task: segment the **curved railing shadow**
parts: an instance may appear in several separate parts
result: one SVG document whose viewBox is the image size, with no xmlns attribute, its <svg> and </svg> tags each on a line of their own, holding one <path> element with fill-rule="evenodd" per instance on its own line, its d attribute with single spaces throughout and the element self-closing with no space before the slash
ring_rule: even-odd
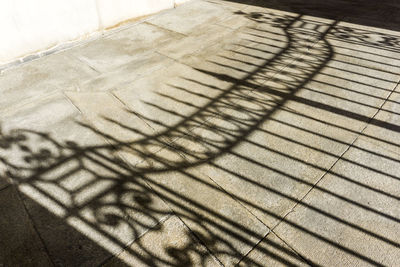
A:
<svg viewBox="0 0 400 267">
<path fill-rule="evenodd" d="M 21 186 L 28 186 L 31 193 L 43 196 L 47 199 L 42 205 L 50 204 L 60 209 L 60 217 L 74 227 L 79 228 L 79 222 L 100 235 L 114 246 L 122 248 L 141 263 L 151 265 L 187 266 L 194 265 L 193 257 L 200 259 L 200 266 L 206 265 L 214 255 L 225 264 L 224 258 L 234 258 L 237 263 L 243 258 L 243 251 L 234 243 L 240 243 L 251 248 L 260 240 L 265 239 L 265 234 L 243 227 L 240 223 L 181 193 L 169 186 L 158 182 L 152 175 L 175 172 L 216 192 L 227 194 L 222 188 L 197 176 L 188 170 L 204 163 L 212 163 L 216 158 L 229 153 L 235 154 L 234 148 L 244 141 L 266 121 L 279 109 L 285 109 L 286 101 L 298 101 L 308 105 L 335 112 L 342 112 L 326 105 L 302 98 L 296 94 L 323 69 L 335 54 L 325 35 L 330 34 L 339 38 L 350 39 L 354 32 L 338 27 L 336 22 L 324 23 L 305 19 L 301 16 L 278 15 L 270 13 L 244 13 L 239 11 L 238 15 L 244 16 L 258 24 L 279 29 L 286 38 L 285 46 L 270 59 L 257 66 L 243 78 L 238 79 L 228 75 L 201 69 L 195 70 L 233 85 L 227 89 L 208 87 L 218 92 L 217 97 L 193 92 L 190 88 L 174 87 L 179 91 L 190 93 L 207 100 L 207 104 L 201 106 L 167 95 L 162 96 L 175 102 L 193 107 L 197 110 L 191 114 L 180 114 L 182 118 L 176 125 L 170 126 L 143 116 L 141 118 L 163 126 L 167 129 L 151 135 L 142 134 L 140 130 L 111 118 L 106 119 L 122 128 L 145 136 L 131 142 L 126 142 L 104 133 L 88 124 L 80 124 L 107 139 L 111 145 L 87 146 L 70 141 L 56 140 L 46 133 L 20 129 L 7 133 L 1 133 L 0 148 L 3 153 L 0 159 L 7 167 L 6 176 Z M 141 253 L 126 245 L 143 235 L 143 229 L 158 229 L 160 218 L 171 216 L 171 210 L 157 204 L 158 197 L 164 200 L 178 217 L 190 228 L 193 236 L 188 232 L 189 239 L 197 240 L 211 250 L 203 250 L 192 241 L 180 246 L 164 247 L 164 252 L 170 259 L 158 255 L 148 247 L 138 243 Z M 261 247 L 257 248 L 263 253 L 286 265 L 294 265 L 287 257 L 299 260 L 300 256 L 281 244 L 270 241 L 270 245 L 281 253 L 274 253 Z M 380 265 L 377 261 L 295 224 L 287 222 L 293 226 L 369 263 Z M 66 178 L 75 176 L 82 170 L 96 177 L 78 189 L 68 189 L 63 183 Z M 392 245 L 398 247 L 396 242 L 343 220 L 310 205 L 313 210 Z M 82 191 L 96 187 L 100 182 L 107 184 L 106 189 L 97 193 L 89 199 L 75 199 Z M 277 219 L 283 219 L 278 215 L 237 196 L 232 196 L 241 202 L 255 207 Z M 397 218 L 352 201 L 352 204 L 398 222 Z M 135 163 L 123 160 L 119 155 L 121 151 L 134 155 L 141 160 Z M 68 165 L 67 172 L 53 176 L 47 174 Z M 164 112 L 174 114 L 170 110 L 155 103 L 148 103 Z M 240 178 L 272 192 L 272 189 L 251 181 L 247 176 Z M 282 173 L 299 183 L 315 186 L 298 178 Z M 113 232 L 115 228 L 129 229 L 123 235 Z M 246 259 L 245 265 L 263 266 L 262 264 Z M 205 84 L 190 77 L 181 77 L 196 84 Z M 294 201 L 293 197 L 274 191 L 274 193 Z M 366 123 L 369 119 L 348 113 Z M 229 68 L 234 68 L 214 61 L 213 64 Z M 400 199 L 385 192 L 379 192 L 389 197 Z M 267 169 L 272 167 L 253 162 Z M 259 37 L 269 39 L 263 35 L 261 28 Z M 63 195 L 71 201 L 60 200 Z M 331 192 L 325 191 L 337 197 L 344 198 Z M 307 263 L 312 264 L 310 260 L 303 258 Z M 31 147 L 32 142 L 39 147 Z M 384 122 L 375 123 L 385 126 Z M 45 187 L 51 187 L 52 193 Z M 255 46 L 249 49 L 260 49 Z"/>
</svg>

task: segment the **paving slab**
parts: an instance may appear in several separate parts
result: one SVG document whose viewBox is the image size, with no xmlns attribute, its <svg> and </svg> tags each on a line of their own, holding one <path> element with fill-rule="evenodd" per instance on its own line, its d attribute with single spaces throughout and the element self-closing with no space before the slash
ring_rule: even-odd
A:
<svg viewBox="0 0 400 267">
<path fill-rule="evenodd" d="M 400 106 L 399 102 L 400 100 L 400 88 L 398 85 L 396 88 L 376 115 L 360 137 L 362 139 L 375 144 L 379 146 L 395 153 L 400 154 L 399 134 L 400 120 L 399 122 Z"/>
<path fill-rule="evenodd" d="M 73 86 L 81 81 L 86 80 L 98 74 L 98 73 L 77 59 L 63 53 L 48 55 L 44 58 L 25 63 L 17 69 L 10 69 L 5 71 L 0 74 L 0 91 L 2 96 L 0 102 L 2 113 L 9 109 L 14 110 L 31 102 L 38 101 L 43 97 Z"/>
<path fill-rule="evenodd" d="M 229 43 L 229 41 L 234 40 L 233 30 L 217 25 L 210 24 L 207 28 L 196 31 L 188 36 L 183 38 L 180 42 L 176 43 L 171 43 L 160 48 L 156 50 L 161 54 L 165 55 L 169 57 L 177 60 L 183 57 L 202 54 L 206 53 L 208 50 L 207 48 L 216 44 L 220 44 Z"/>
<path fill-rule="evenodd" d="M 0 191 L 0 199 L 1 203 L 0 208 L 1 215 L 0 220 L 0 265 L 5 266 L 15 266 L 19 265 L 32 266 L 51 266 L 52 264 L 44 246 L 35 230 L 18 194 L 14 187 L 9 187 Z"/>
<path fill-rule="evenodd" d="M 200 29 L 209 27 L 207 25 L 214 23 L 223 18 L 228 16 L 232 16 L 232 13 L 221 6 L 211 2 L 203 1 L 191 1 L 179 6 L 172 12 L 166 12 L 148 20 L 149 23 L 156 25 L 162 28 L 166 29 L 183 34 L 188 35 Z"/>
<path fill-rule="evenodd" d="M 98 75 L 88 80 L 84 80 L 72 87 L 66 89 L 66 91 L 87 92 L 100 92 L 113 90 L 126 87 L 142 76 L 148 75 L 159 70 L 168 68 L 173 62 L 173 60 L 165 56 L 155 52 L 152 52 L 135 59 L 113 70 Z"/>
<path fill-rule="evenodd" d="M 196 238 L 177 216 L 172 216 L 164 222 L 160 222 L 160 225 L 149 231 L 118 255 L 107 262 L 102 266 L 169 266 L 173 265 L 180 266 L 222 266 L 207 250 L 204 246 L 199 243 Z"/>
<path fill-rule="evenodd" d="M 238 263 L 242 257 L 248 253 L 270 230 L 254 216 L 209 178 L 193 169 L 186 169 L 181 171 L 172 171 L 145 175 L 145 178 L 160 197 L 164 199 L 175 213 L 190 229 L 194 234 L 211 252 L 225 266 L 232 266 Z"/>
<path fill-rule="evenodd" d="M 127 106 L 134 111 L 154 129 L 158 133 L 164 132 L 165 137 L 173 138 L 174 127 L 177 127 L 199 111 L 201 107 L 212 101 L 212 97 L 222 94 L 224 90 L 233 84 L 229 82 L 221 81 L 217 78 L 187 65 L 176 62 L 167 69 L 154 72 L 151 78 L 147 76 L 138 80 L 126 87 L 113 91 L 115 95 L 119 99 Z"/>
<path fill-rule="evenodd" d="M 119 94 L 114 95 L 110 93 L 102 92 L 85 93 L 77 92 L 65 92 L 77 108 L 79 108 L 83 115 L 90 123 L 89 128 L 96 132 L 109 142 L 114 148 L 112 152 L 115 156 L 119 156 L 128 161 L 133 166 L 143 161 L 153 153 L 156 153 L 161 150 L 171 142 L 169 134 L 157 135 L 158 124 L 154 123 L 148 116 L 144 117 L 146 111 L 151 111 L 150 115 L 158 115 L 157 109 L 152 107 L 153 99 L 146 103 L 150 106 L 150 110 L 146 108 L 142 111 L 136 101 L 131 101 L 131 99 L 123 97 Z M 145 90 L 140 90 L 146 96 L 152 93 Z M 127 93 L 136 98 L 135 91 Z M 164 119 L 160 116 L 153 119 Z M 131 111 L 129 107 L 135 107 Z M 121 103 L 120 99 L 125 101 Z M 124 103 L 130 103 L 125 106 Z M 143 101 L 138 104 L 143 104 Z M 169 113 L 163 114 L 170 115 Z"/>
<path fill-rule="evenodd" d="M 137 60 L 144 56 L 145 57 L 155 49 L 172 42 L 177 41 L 183 36 L 146 23 L 141 23 L 121 30 L 115 33 L 88 43 L 82 46 L 77 47 L 67 51 L 66 53 L 74 56 L 87 64 L 96 70 L 102 73 L 109 72 L 122 67 L 132 62 L 132 64 Z"/>
<path fill-rule="evenodd" d="M 356 65 L 362 67 L 369 68 L 373 70 L 379 70 L 391 74 L 396 74 L 399 69 L 399 61 L 397 54 L 396 49 L 392 48 L 389 46 L 379 45 L 375 47 L 369 45 L 367 40 L 364 46 L 362 42 L 360 42 L 358 44 L 346 39 L 342 40 L 339 38 L 340 30 L 334 31 L 327 37 L 328 42 L 334 47 L 334 54 L 332 60 L 344 63 Z M 372 35 L 372 37 L 377 34 L 378 29 L 374 29 L 374 31 L 370 31 L 366 33 Z M 380 33 L 379 37 L 394 38 L 391 34 L 384 35 Z M 376 44 L 382 40 L 375 37 L 375 44 Z M 343 25 L 338 24 L 338 27 Z M 358 24 L 357 27 L 361 27 Z"/>
<path fill-rule="evenodd" d="M 109 139 L 110 142 L 117 143 L 127 143 L 132 142 L 144 136 L 149 135 L 154 131 L 149 127 L 143 127 L 137 132 L 129 129 L 134 129 L 143 124 L 146 126 L 144 122 L 137 116 L 123 105 L 114 95 L 106 92 L 64 92 L 72 102 L 80 111 L 83 115 L 98 132 L 105 137 Z"/>
<path fill-rule="evenodd" d="M 273 266 L 310 266 L 301 257 L 281 240 L 278 236 L 271 232 L 267 236 L 267 237 L 263 240 L 243 259 L 241 261 L 238 266 L 266 266 L 264 265 Z"/>
<path fill-rule="evenodd" d="M 328 175 L 305 198 L 273 231 L 277 234 L 299 253 L 308 257 L 314 264 L 329 265 L 385 265 L 394 266 L 398 265 L 399 253 L 399 239 L 397 233 L 399 229 L 400 210 L 398 206 L 399 196 L 399 181 L 398 172 L 399 166 L 398 155 L 360 139 L 355 144 L 334 167 Z M 343 175 L 350 177 L 344 180 Z"/>
</svg>

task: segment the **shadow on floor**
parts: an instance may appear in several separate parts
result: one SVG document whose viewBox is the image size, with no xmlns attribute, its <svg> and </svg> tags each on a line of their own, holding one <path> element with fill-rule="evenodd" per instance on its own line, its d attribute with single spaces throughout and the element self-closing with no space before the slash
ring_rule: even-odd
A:
<svg viewBox="0 0 400 267">
<path fill-rule="evenodd" d="M 323 1 L 313 0 L 309 1 L 299 0 L 274 0 L 270 1 L 256 0 L 224 0 L 222 1 L 239 3 L 284 11 L 305 15 L 348 22 L 366 26 L 378 27 L 396 31 L 400 30 L 400 26 L 398 15 L 400 11 L 400 5 L 397 1 L 389 0 L 379 1 L 379 2 L 368 0 L 353 0 L 349 1 L 345 0 L 331 0 Z"/>
<path fill-rule="evenodd" d="M 56 140 L 48 134 L 19 128 L 0 136 L 1 155 L 12 149 L 12 157 L 1 156 L 0 159 L 7 167 L 6 175 L 18 185 L 24 196 L 28 208 L 38 213 L 35 223 L 38 229 L 53 228 L 53 231 L 41 233 L 55 265 L 101 265 L 112 253 L 125 247 L 125 257 L 128 261 L 152 266 L 164 264 L 168 266 L 204 265 L 215 258 L 227 265 L 241 262 L 244 266 L 264 266 L 264 264 L 250 257 L 243 258 L 260 240 L 267 240 L 266 232 L 255 230 L 200 199 L 196 192 L 206 192 L 220 197 L 233 198 L 254 213 L 254 210 L 276 222 L 283 221 L 293 227 L 363 262 L 381 266 L 380 260 L 358 251 L 285 218 L 286 214 L 278 213 L 241 195 L 226 191 L 223 184 L 216 183 L 194 169 L 206 165 L 230 175 L 263 192 L 297 203 L 299 198 L 267 183 L 261 183 L 245 173 L 219 164 L 219 158 L 229 155 L 265 170 L 292 180 L 293 183 L 319 190 L 351 205 L 356 209 L 368 212 L 399 224 L 400 218 L 317 185 L 261 158 L 255 158 L 237 151 L 244 143 L 264 151 L 266 155 L 273 154 L 318 171 L 329 172 L 344 181 L 354 184 L 389 199 L 399 200 L 399 196 L 365 183 L 359 182 L 351 177 L 331 171 L 325 166 L 311 163 L 295 154 L 277 150 L 252 138 L 255 132 L 275 136 L 283 143 L 288 142 L 336 159 L 339 155 L 296 138 L 278 134 L 263 126 L 269 121 L 346 146 L 351 143 L 316 131 L 301 127 L 276 115 L 279 112 L 346 131 L 348 134 L 359 134 L 359 132 L 328 120 L 323 121 L 305 112 L 294 111 L 288 103 L 294 103 L 400 133 L 399 126 L 352 110 L 306 97 L 299 92 L 313 89 L 306 86 L 328 67 L 335 54 L 331 40 L 399 52 L 399 37 L 341 26 L 336 19 L 329 22 L 271 12 L 236 12 L 237 16 L 242 16 L 257 23 L 256 27 L 243 30 L 249 36 L 249 44 L 238 44 L 242 49 L 231 51 L 235 56 L 230 58 L 221 52 L 222 62 L 209 62 L 228 71 L 222 73 L 198 68 L 196 70 L 231 85 L 227 88 L 218 88 L 191 77 L 180 77 L 193 84 L 193 88 L 169 85 L 183 94 L 207 101 L 206 104 L 163 94 L 161 97 L 196 109 L 190 114 L 180 114 L 161 103 L 144 103 L 162 112 L 182 119 L 174 126 L 166 125 L 162 121 L 131 112 L 146 122 L 166 129 L 149 136 L 134 125 L 128 125 L 111 117 L 103 118 L 121 128 L 143 136 L 137 140 L 127 143 L 85 124 L 80 124 L 109 141 L 110 145 L 89 146 L 66 140 Z M 268 4 L 268 7 L 333 19 L 345 17 L 347 21 L 359 23 L 364 21 L 365 10 L 375 10 L 364 3 L 359 9 L 348 8 L 356 1 L 313 1 L 305 5 L 304 1 L 279 1 L 280 4 Z M 171 243 L 159 252 L 144 242 L 136 242 L 134 247 L 127 246 L 145 233 L 144 229 L 163 232 L 163 224 L 158 222 L 176 215 L 191 231 L 186 233 L 192 241 L 181 244 Z M 299 255 L 284 244 L 269 239 L 268 247 L 258 246 L 254 250 L 285 265 L 296 265 L 298 262 L 315 263 L 306 255 Z M 303 206 L 341 224 L 398 249 L 398 241 L 337 216 L 305 202 Z M 366 168 L 397 180 L 399 177 L 355 161 L 347 160 L 349 164 Z M 280 43 L 279 52 L 265 60 L 262 55 L 270 54 L 269 48 L 274 46 L 273 38 L 286 38 Z M 327 92 L 318 92 L 323 97 L 333 97 L 352 104 L 369 107 L 356 99 L 342 99 Z M 73 187 L 65 181 L 79 176 L 80 173 L 90 174 L 92 178 L 78 180 Z M 357 148 L 364 152 L 399 162 L 399 160 L 362 147 Z M 243 72 L 243 79 L 228 75 L 229 69 Z M 250 66 L 249 70 L 234 69 L 236 62 Z M 398 145 L 373 136 L 367 136 L 390 145 Z M 52 214 L 42 207 L 50 206 L 59 213 Z M 125 158 L 128 153 L 138 160 L 134 163 Z M 272 230 L 277 224 L 262 220 Z M 370 21 L 364 25 L 376 26 L 377 21 Z M 104 262 L 111 265 L 126 264 L 122 262 Z M 367 87 L 362 81 L 348 81 Z M 388 90 L 368 83 L 377 90 Z M 35 148 L 30 147 L 32 140 L 37 140 Z M 71 244 L 69 240 L 80 240 L 79 244 Z M 336 85 L 338 90 L 353 90 Z M 57 256 L 63 254 L 65 259 L 55 260 Z M 204 92 L 192 89 L 201 86 Z M 377 11 L 377 16 L 387 9 Z M 226 60 L 230 60 L 232 65 L 227 65 Z M 99 260 L 93 260 L 95 254 Z"/>
</svg>

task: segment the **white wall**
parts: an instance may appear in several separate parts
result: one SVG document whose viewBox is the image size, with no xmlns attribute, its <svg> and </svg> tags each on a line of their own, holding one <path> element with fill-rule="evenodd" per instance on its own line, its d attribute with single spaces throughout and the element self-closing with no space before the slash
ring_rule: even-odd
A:
<svg viewBox="0 0 400 267">
<path fill-rule="evenodd" d="M 164 9 L 172 8 L 177 5 L 188 0 L 0 0 L 0 32 L 1 36 L 0 47 L 0 65 L 6 64 L 26 55 L 33 54 L 38 52 L 63 43 L 80 38 L 84 38 L 91 33 L 107 28 L 126 20 L 158 12 Z"/>
</svg>

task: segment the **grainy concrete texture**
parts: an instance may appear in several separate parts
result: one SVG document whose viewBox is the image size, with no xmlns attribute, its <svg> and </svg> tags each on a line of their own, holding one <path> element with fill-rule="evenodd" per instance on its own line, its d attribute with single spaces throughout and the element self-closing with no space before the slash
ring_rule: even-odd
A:
<svg viewBox="0 0 400 267">
<path fill-rule="evenodd" d="M 269 1 L 218 1 L 194 0 L 172 10 L 154 16 L 144 22 L 133 24 L 98 40 L 3 71 L 0 76 L 0 266 L 308 266 L 312 265 L 335 266 L 400 265 L 400 41 L 399 4 L 394 1 L 315 1 L 291 0 Z"/>
</svg>

